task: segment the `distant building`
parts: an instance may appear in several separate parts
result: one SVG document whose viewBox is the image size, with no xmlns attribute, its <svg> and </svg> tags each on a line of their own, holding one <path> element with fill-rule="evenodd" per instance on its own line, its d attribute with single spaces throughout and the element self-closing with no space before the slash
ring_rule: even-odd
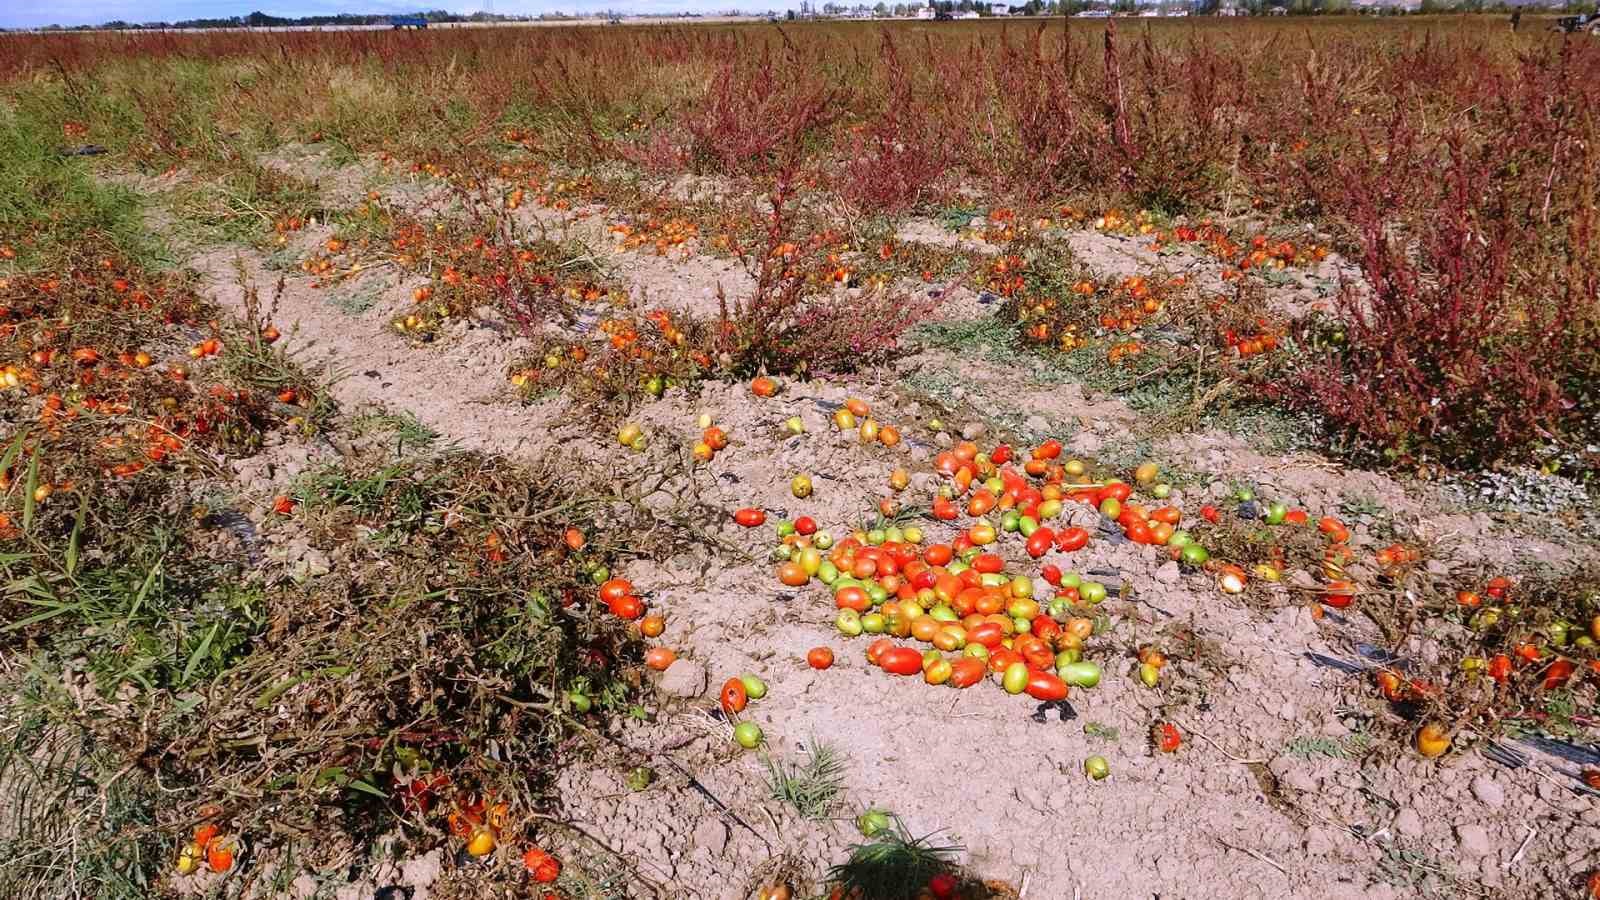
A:
<svg viewBox="0 0 1600 900">
<path fill-rule="evenodd" d="M 919 6 L 914 11 L 914 18 L 921 20 L 931 20 L 935 18 L 936 12 L 932 6 Z"/>
</svg>

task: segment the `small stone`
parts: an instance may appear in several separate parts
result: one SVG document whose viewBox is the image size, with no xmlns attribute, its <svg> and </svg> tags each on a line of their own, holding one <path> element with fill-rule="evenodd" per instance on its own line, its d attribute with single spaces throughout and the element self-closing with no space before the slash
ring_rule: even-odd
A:
<svg viewBox="0 0 1600 900">
<path fill-rule="evenodd" d="M 986 432 L 986 426 L 980 422 L 970 422 L 962 427 L 961 432 L 963 439 L 970 441 L 974 441 L 984 436 Z"/>
<path fill-rule="evenodd" d="M 953 446 L 953 440 L 948 432 L 944 431 L 940 431 L 935 436 L 935 444 L 941 448 L 947 449 Z"/>
<path fill-rule="evenodd" d="M 1472 824 L 1457 825 L 1455 831 L 1461 853 L 1469 858 L 1479 858 L 1487 856 L 1494 851 L 1494 846 L 1486 829 L 1480 825 Z"/>
<path fill-rule="evenodd" d="M 1486 774 L 1480 774 L 1471 781 L 1471 791 L 1478 800 L 1490 808 L 1499 808 L 1504 804 L 1505 800 L 1504 788 L 1497 782 Z"/>
<path fill-rule="evenodd" d="M 1050 424 L 1045 418 L 1036 414 L 1030 416 L 1025 420 L 1024 425 L 1025 429 L 1035 434 L 1046 434 L 1050 429 Z"/>
<path fill-rule="evenodd" d="M 720 856 L 725 851 L 729 837 L 728 827 L 719 819 L 709 818 L 702 821 L 695 829 L 693 835 L 693 842 L 695 846 L 709 850 L 714 856 Z"/>
<path fill-rule="evenodd" d="M 1336 849 L 1336 839 L 1333 830 L 1320 825 L 1311 825 L 1306 831 L 1304 846 L 1306 853 L 1318 856 L 1324 856 Z"/>
<path fill-rule="evenodd" d="M 1159 566 L 1154 575 L 1155 580 L 1163 584 L 1173 584 L 1179 581 L 1181 577 L 1181 571 L 1177 561 L 1169 561 Z"/>
<path fill-rule="evenodd" d="M 697 663 L 684 658 L 679 658 L 672 662 L 664 672 L 658 684 L 658 688 L 661 692 L 672 696 L 690 699 L 702 696 L 707 691 L 707 673 L 704 667 Z"/>
<path fill-rule="evenodd" d="M 1393 827 L 1396 833 L 1408 837 L 1420 837 L 1424 832 L 1425 828 L 1423 818 L 1412 807 L 1405 807 L 1399 811 L 1393 822 Z"/>
</svg>

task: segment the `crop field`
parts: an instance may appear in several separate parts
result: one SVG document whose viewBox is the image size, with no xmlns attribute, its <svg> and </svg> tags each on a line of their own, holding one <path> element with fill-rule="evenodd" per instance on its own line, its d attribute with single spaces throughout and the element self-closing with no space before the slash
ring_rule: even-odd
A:
<svg viewBox="0 0 1600 900">
<path fill-rule="evenodd" d="M 1600 42 L 1494 16 L 700 25 L 386 32 L 0 34 L 0 898 L 831 898 L 1600 898 Z"/>
</svg>

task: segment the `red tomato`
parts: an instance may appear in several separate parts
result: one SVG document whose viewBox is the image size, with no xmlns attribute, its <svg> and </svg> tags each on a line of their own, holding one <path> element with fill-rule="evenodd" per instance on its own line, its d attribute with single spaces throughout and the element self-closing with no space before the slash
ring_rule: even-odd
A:
<svg viewBox="0 0 1600 900">
<path fill-rule="evenodd" d="M 990 461 L 996 465 L 1003 465 L 1009 461 L 1012 457 L 1012 449 L 1007 445 L 1002 444 L 998 446 L 990 453 Z"/>
<path fill-rule="evenodd" d="M 887 638 L 878 638 L 869 645 L 866 652 L 866 656 L 869 662 L 874 665 L 878 665 L 882 653 L 895 646 L 891 640 Z"/>
<path fill-rule="evenodd" d="M 1488 666 L 1488 673 L 1496 682 L 1505 683 L 1508 679 L 1512 668 L 1510 658 L 1504 654 L 1498 654 L 1491 659 Z"/>
<path fill-rule="evenodd" d="M 1042 527 L 1034 532 L 1027 540 L 1025 548 L 1029 556 L 1036 559 L 1042 557 L 1051 547 L 1054 535 L 1050 529 Z"/>
<path fill-rule="evenodd" d="M 998 555 L 985 553 L 974 558 L 971 564 L 971 570 L 981 574 L 991 574 L 1001 572 L 1004 568 L 1004 559 Z"/>
<path fill-rule="evenodd" d="M 613 578 L 600 585 L 600 598 L 608 604 L 632 593 L 633 587 L 630 581 L 620 578 Z"/>
<path fill-rule="evenodd" d="M 1150 513 L 1149 518 L 1154 521 L 1169 524 L 1174 526 L 1179 524 L 1181 520 L 1181 511 L 1175 507 L 1168 506 L 1156 509 Z"/>
<path fill-rule="evenodd" d="M 1031 633 L 1042 640 L 1053 644 L 1056 638 L 1061 632 L 1060 625 L 1047 616 L 1041 615 L 1032 620 Z"/>
<path fill-rule="evenodd" d="M 730 678 L 723 685 L 720 694 L 721 707 L 726 714 L 734 715 L 744 710 L 748 702 L 748 693 L 740 678 Z"/>
<path fill-rule="evenodd" d="M 1000 646 L 1005 636 L 1004 631 L 998 623 L 992 622 L 985 622 L 968 630 L 966 636 L 967 644 L 980 644 L 992 650 Z"/>
<path fill-rule="evenodd" d="M 920 674 L 922 670 L 922 652 L 912 647 L 892 647 L 883 651 L 878 657 L 878 665 L 886 671 L 897 675 L 913 675 Z"/>
<path fill-rule="evenodd" d="M 1175 726 L 1169 723 L 1161 723 L 1153 728 L 1152 733 L 1153 742 L 1160 751 L 1166 753 L 1175 752 L 1181 745 L 1182 741 L 1181 734 Z"/>
<path fill-rule="evenodd" d="M 1053 564 L 1047 564 L 1041 568 L 1041 577 L 1049 584 L 1059 587 L 1063 578 L 1063 574 L 1059 567 Z M 1062 537 L 1064 540 L 1064 532 Z"/>
<path fill-rule="evenodd" d="M 1068 552 L 1079 550 L 1086 546 L 1090 537 L 1089 532 L 1083 528 L 1074 526 L 1062 530 L 1057 537 L 1057 545 L 1060 550 Z"/>
<path fill-rule="evenodd" d="M 734 520 L 738 525 L 748 528 L 758 527 L 764 523 L 766 518 L 764 511 L 748 507 L 737 510 L 734 514 Z"/>
<path fill-rule="evenodd" d="M 850 609 L 859 613 L 868 611 L 871 607 L 871 599 L 864 590 L 858 587 L 851 585 L 840 590 L 835 596 L 836 608 L 841 609 Z"/>
<path fill-rule="evenodd" d="M 1309 520 L 1308 515 L 1304 509 L 1293 509 L 1286 513 L 1284 521 L 1289 524 L 1306 524 Z"/>
<path fill-rule="evenodd" d="M 554 882 L 559 876 L 561 871 L 561 862 L 540 849 L 534 848 L 527 851 L 523 857 L 523 863 L 535 882 L 542 883 Z"/>
<path fill-rule="evenodd" d="M 942 566 L 947 564 L 953 559 L 954 555 L 952 548 L 948 545 L 936 544 L 928 547 L 923 554 L 923 558 L 931 566 Z"/>
<path fill-rule="evenodd" d="M 612 614 L 622 619 L 631 621 L 640 618 L 643 614 L 644 608 L 642 600 L 636 596 L 630 595 L 619 598 L 608 605 Z"/>
<path fill-rule="evenodd" d="M 952 671 L 947 683 L 956 688 L 964 688 L 969 687 L 981 681 L 986 673 L 986 666 L 983 660 L 971 657 L 963 657 L 952 663 Z"/>
<path fill-rule="evenodd" d="M 1127 500 L 1132 494 L 1132 487 L 1123 482 L 1115 481 L 1107 484 L 1099 492 L 1099 497 L 1101 501 L 1108 498 L 1112 498 L 1122 502 Z"/>
<path fill-rule="evenodd" d="M 1026 689 L 1029 696 L 1042 701 L 1056 701 L 1065 699 L 1068 695 L 1068 686 L 1057 676 L 1047 672 L 1034 670 L 1030 673 Z"/>
<path fill-rule="evenodd" d="M 823 670 L 830 668 L 834 661 L 834 653 L 830 648 L 818 646 L 808 651 L 806 658 L 808 665 L 814 669 Z"/>
<path fill-rule="evenodd" d="M 1575 665 L 1568 659 L 1563 658 L 1557 660 L 1550 665 L 1546 672 L 1543 684 L 1544 690 L 1555 690 L 1566 684 L 1575 669 Z"/>
<path fill-rule="evenodd" d="M 653 647 L 645 653 L 645 663 L 648 668 L 658 671 L 664 671 L 676 658 L 675 652 L 665 647 Z"/>
<path fill-rule="evenodd" d="M 1204 505 L 1200 511 L 1201 517 L 1206 521 L 1214 524 L 1218 522 L 1220 518 L 1219 510 L 1214 506 L 1210 505 Z"/>
<path fill-rule="evenodd" d="M 1011 664 L 1025 662 L 1020 654 L 1012 650 L 1002 648 L 992 651 L 988 663 L 989 671 L 996 673 L 1003 673 Z"/>
<path fill-rule="evenodd" d="M 811 535 L 818 530 L 818 526 L 815 520 L 809 516 L 803 516 L 795 520 L 795 529 L 798 534 L 805 536 Z"/>
<path fill-rule="evenodd" d="M 1032 453 L 1035 460 L 1045 460 L 1054 459 L 1060 456 L 1063 448 L 1061 442 L 1055 439 L 1049 439 L 1035 449 Z"/>
</svg>

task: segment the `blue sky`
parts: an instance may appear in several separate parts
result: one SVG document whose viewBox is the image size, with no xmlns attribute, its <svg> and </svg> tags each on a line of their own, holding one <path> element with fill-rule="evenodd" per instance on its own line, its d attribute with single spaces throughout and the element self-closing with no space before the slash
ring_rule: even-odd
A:
<svg viewBox="0 0 1600 900">
<path fill-rule="evenodd" d="M 474 12 L 485 8 L 485 0 L 467 0 L 463 2 L 408 2 L 404 0 L 50 0 L 0 0 L 0 28 L 36 27 L 51 24 L 70 25 L 97 24 L 114 20 L 141 22 L 241 16 L 257 10 L 274 15 L 295 16 L 374 12 L 381 13 L 441 8 L 459 12 Z M 751 9 L 784 8 L 789 4 L 778 0 L 635 0 L 491 0 L 494 12 L 508 14 L 536 14 L 553 11 L 571 12 L 595 12 L 614 9 L 642 13 L 715 12 L 738 6 Z"/>
</svg>

